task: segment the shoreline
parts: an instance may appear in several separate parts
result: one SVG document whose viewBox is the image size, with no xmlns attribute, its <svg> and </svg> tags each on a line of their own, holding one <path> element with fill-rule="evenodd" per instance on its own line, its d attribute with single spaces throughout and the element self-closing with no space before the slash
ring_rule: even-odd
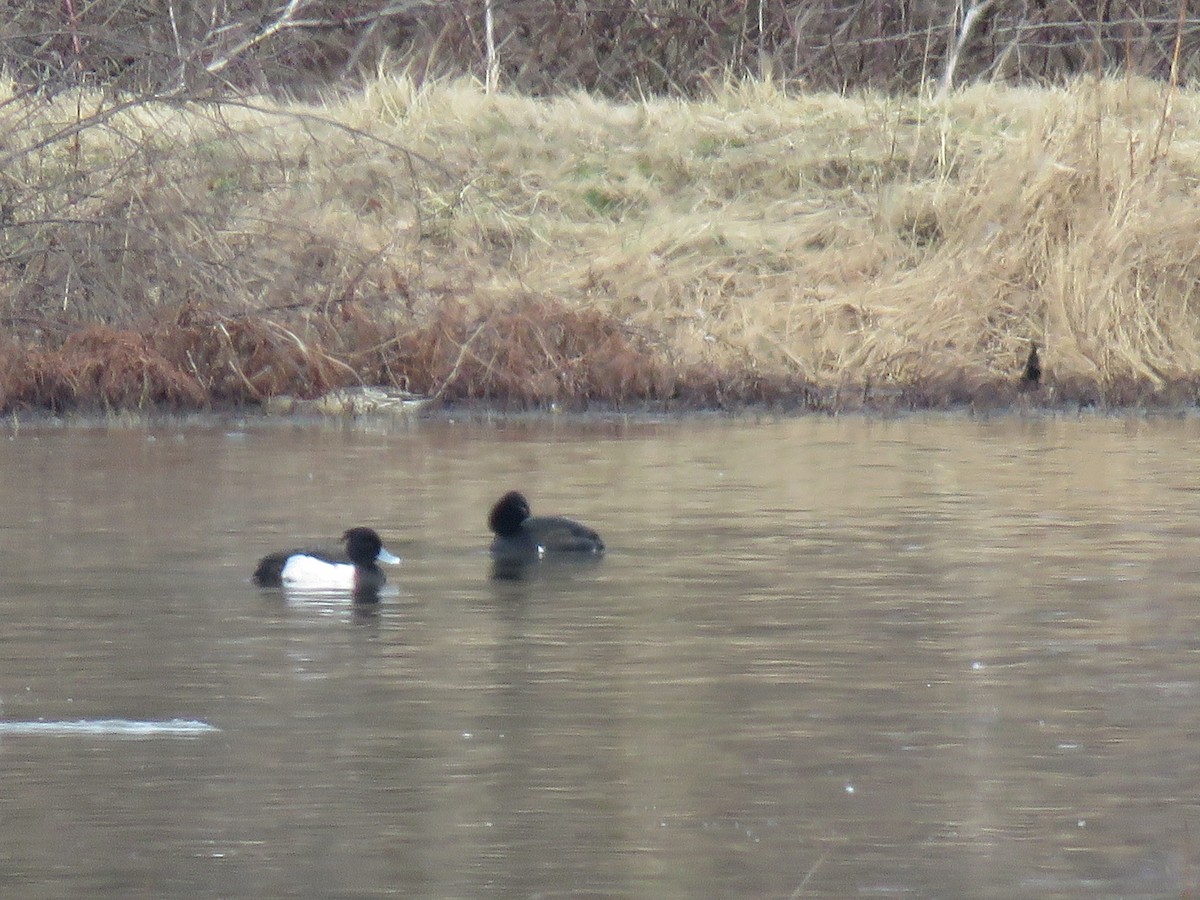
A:
<svg viewBox="0 0 1200 900">
<path fill-rule="evenodd" d="M 705 423 L 753 424 L 810 419 L 844 419 L 885 422 L 934 419 L 994 421 L 1008 420 L 1060 422 L 1074 419 L 1169 420 L 1200 418 L 1200 403 L 1123 405 L 1055 403 L 1032 403 L 1022 396 L 1013 404 L 980 406 L 968 404 L 920 407 L 893 405 L 868 405 L 836 411 L 807 409 L 796 406 L 748 404 L 723 409 L 644 404 L 619 407 L 598 405 L 585 409 L 516 409 L 480 403 L 461 406 L 446 406 L 405 414 L 378 412 L 338 413 L 274 413 L 250 406 L 187 410 L 148 408 L 132 410 L 74 410 L 59 412 L 37 409 L 9 412 L 0 417 L 0 429 L 14 436 L 24 429 L 109 429 L 150 430 L 164 428 L 232 428 L 262 429 L 285 428 L 381 431 L 391 433 L 439 425 L 475 427 L 560 427 L 575 428 Z"/>
</svg>

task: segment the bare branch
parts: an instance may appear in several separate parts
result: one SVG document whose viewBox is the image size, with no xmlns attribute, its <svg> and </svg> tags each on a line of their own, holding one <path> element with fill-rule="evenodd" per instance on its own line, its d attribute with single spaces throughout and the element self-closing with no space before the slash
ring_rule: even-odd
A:
<svg viewBox="0 0 1200 900">
<path fill-rule="evenodd" d="M 493 0 L 484 0 L 484 10 L 486 53 L 486 65 L 485 88 L 486 93 L 491 94 L 495 92 L 498 86 L 499 74 L 499 67 L 494 32 Z"/>
<path fill-rule="evenodd" d="M 236 57 L 278 33 L 290 27 L 297 27 L 294 21 L 297 11 L 303 7 L 305 0 L 289 0 L 276 20 L 262 27 L 254 34 L 235 45 L 224 56 L 209 62 L 204 68 L 211 74 L 217 74 L 226 68 Z"/>
<path fill-rule="evenodd" d="M 996 0 L 973 0 L 963 16 L 956 42 L 949 52 L 945 65 L 937 98 L 942 99 L 947 95 L 953 84 L 954 74 L 962 51 L 971 39 L 974 31 L 982 17 Z"/>
</svg>

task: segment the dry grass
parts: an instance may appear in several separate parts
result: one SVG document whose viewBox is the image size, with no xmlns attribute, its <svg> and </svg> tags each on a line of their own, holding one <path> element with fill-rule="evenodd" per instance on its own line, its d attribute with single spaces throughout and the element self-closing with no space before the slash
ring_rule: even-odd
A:
<svg viewBox="0 0 1200 900">
<path fill-rule="evenodd" d="M 403 77 L 380 77 L 361 93 L 317 106 L 115 104 L 100 96 L 11 99 L 0 115 L 0 315 L 11 333 L 0 347 L 0 408 L 254 403 L 281 392 L 309 396 L 352 383 L 384 383 L 433 394 L 446 402 L 481 401 L 508 406 L 668 403 L 698 407 L 764 402 L 820 409 L 1010 403 L 1031 339 L 1043 347 L 1042 403 L 1192 403 L 1200 380 L 1200 95 L 1141 80 L 1082 81 L 1062 90 L 974 87 L 945 99 L 787 94 L 766 81 L 726 86 L 705 102 L 660 100 L 621 105 L 583 95 L 544 100 L 484 93 L 468 81 L 418 87 Z"/>
</svg>

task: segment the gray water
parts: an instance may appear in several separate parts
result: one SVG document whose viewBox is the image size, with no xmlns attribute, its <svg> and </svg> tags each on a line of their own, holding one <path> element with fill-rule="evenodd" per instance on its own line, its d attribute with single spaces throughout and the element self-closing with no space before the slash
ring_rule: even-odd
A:
<svg viewBox="0 0 1200 900">
<path fill-rule="evenodd" d="M 1183 896 L 1200 882 L 1200 473 L 1194 461 L 1199 421 L 941 419 L 469 425 L 434 421 L 399 430 L 228 422 L 131 428 L 23 426 L 0 435 L 0 895 L 19 897 L 785 897 L 823 896 L 1008 897 Z M 350 524 L 374 525 L 403 560 L 379 605 L 301 601 L 252 586 L 247 576 L 262 553 L 335 538 Z M 489 503 L 511 486 L 524 489 L 538 512 L 572 514 L 601 531 L 611 551 L 599 565 L 545 567 L 523 582 L 490 579 L 484 520 Z"/>
</svg>

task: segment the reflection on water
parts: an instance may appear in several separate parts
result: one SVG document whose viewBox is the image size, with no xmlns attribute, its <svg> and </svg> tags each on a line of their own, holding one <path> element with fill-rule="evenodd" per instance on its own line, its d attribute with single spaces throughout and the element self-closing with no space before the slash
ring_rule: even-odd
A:
<svg viewBox="0 0 1200 900">
<path fill-rule="evenodd" d="M 579 573 L 585 573 L 603 564 L 603 556 L 588 554 L 565 554 L 540 558 L 517 557 L 492 555 L 490 562 L 492 579 L 499 581 L 521 581 L 544 580 L 552 581 L 570 577 Z"/>
<path fill-rule="evenodd" d="M 1190 454 L 1200 423 L 1190 420 L 976 421 L 942 417 L 896 421 L 837 420 L 477 426 L 430 422 L 401 433 L 282 426 L 178 425 L 139 430 L 23 428 L 0 442 L 4 497 L 0 613 L 0 894 L 18 896 L 778 896 L 1177 896 L 1196 890 L 1200 636 L 1197 607 L 1200 477 Z M 296 597 L 249 584 L 254 561 L 279 546 L 330 542 L 352 524 L 371 524 L 403 559 L 378 604 Z M 604 534 L 609 554 L 601 561 L 494 572 L 484 518 L 492 499 L 512 487 L 525 491 L 537 508 L 577 514 Z M 115 740 L 75 723 L 211 724 L 188 738 Z"/>
</svg>

